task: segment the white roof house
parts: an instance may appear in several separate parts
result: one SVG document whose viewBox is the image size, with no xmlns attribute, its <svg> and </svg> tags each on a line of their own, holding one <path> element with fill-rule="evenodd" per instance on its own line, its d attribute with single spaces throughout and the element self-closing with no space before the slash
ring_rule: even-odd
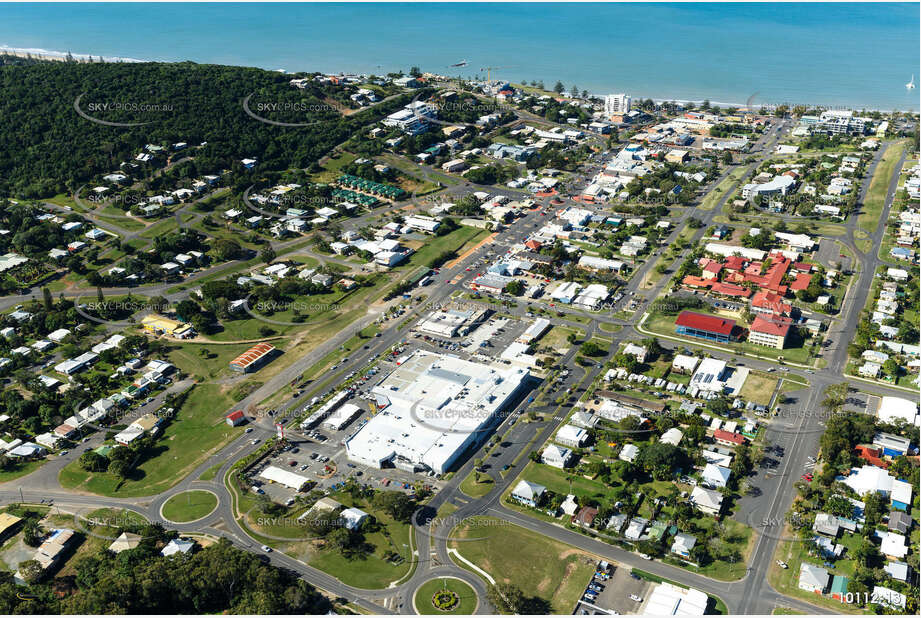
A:
<svg viewBox="0 0 921 618">
<path fill-rule="evenodd" d="M 829 579 L 829 575 L 826 569 L 807 563 L 802 563 L 801 567 L 798 587 L 802 590 L 817 593 L 822 593 L 828 585 Z"/>
<path fill-rule="evenodd" d="M 880 553 L 887 557 L 901 559 L 907 554 L 908 548 L 906 544 L 906 539 L 904 535 L 891 532 L 885 532 L 881 538 Z"/>
<path fill-rule="evenodd" d="M 875 586 L 870 596 L 871 603 L 874 603 L 904 609 L 906 605 L 906 596 L 900 592 L 881 586 Z"/>
<path fill-rule="evenodd" d="M 544 486 L 524 480 L 520 480 L 511 493 L 511 497 L 530 504 L 536 504 L 547 489 Z"/>
<path fill-rule="evenodd" d="M 695 369 L 700 359 L 698 357 L 694 356 L 680 354 L 676 354 L 673 359 L 672 368 L 675 370 L 691 374 Z"/>
<path fill-rule="evenodd" d="M 696 545 L 697 539 L 695 536 L 684 533 L 677 533 L 674 537 L 670 550 L 672 552 L 686 557 L 690 555 L 690 550 Z"/>
<path fill-rule="evenodd" d="M 577 448 L 581 447 L 588 440 L 588 434 L 586 430 L 571 424 L 565 424 L 558 432 L 556 436 L 555 441 L 566 446 Z"/>
<path fill-rule="evenodd" d="M 631 462 L 635 459 L 639 451 L 638 447 L 633 444 L 626 444 L 621 450 L 618 456 L 618 458 L 624 461 Z"/>
<path fill-rule="evenodd" d="M 658 441 L 676 446 L 680 443 L 683 436 L 683 434 L 680 429 L 676 428 L 670 428 L 662 434 Z"/>
<path fill-rule="evenodd" d="M 647 351 L 646 347 L 638 345 L 631 343 L 627 343 L 623 350 L 623 355 L 631 355 L 635 357 L 637 361 L 641 363 L 645 362 Z"/>
<path fill-rule="evenodd" d="M 170 541 L 160 552 L 162 556 L 170 556 L 176 554 L 188 554 L 194 547 L 194 541 L 178 538 Z"/>
<path fill-rule="evenodd" d="M 559 468 L 564 468 L 570 465 L 572 458 L 572 452 L 570 449 L 551 444 L 545 447 L 541 457 L 542 463 Z"/>
<path fill-rule="evenodd" d="M 578 427 L 582 427 L 587 429 L 592 428 L 597 424 L 597 419 L 592 414 L 582 410 L 578 410 L 570 417 L 570 423 Z"/>
<path fill-rule="evenodd" d="M 705 489 L 698 486 L 693 489 L 690 498 L 690 502 L 706 513 L 715 515 L 719 513 L 722 507 L 723 497 L 720 493 L 714 490 Z"/>
<path fill-rule="evenodd" d="M 889 561 L 884 566 L 884 571 L 894 579 L 901 581 L 907 581 L 909 573 L 909 568 L 907 563 L 899 561 Z"/>
<path fill-rule="evenodd" d="M 882 396 L 877 413 L 877 417 L 882 421 L 887 422 L 892 422 L 900 418 L 909 423 L 915 423 L 915 418 L 918 414 L 918 405 L 913 401 L 899 397 L 887 396 Z"/>
<path fill-rule="evenodd" d="M 702 478 L 705 484 L 716 488 L 725 487 L 731 475 L 731 471 L 727 468 L 710 463 L 707 463 L 702 472 Z"/>
<path fill-rule="evenodd" d="M 353 507 L 351 508 L 347 508 L 340 512 L 339 516 L 343 522 L 343 525 L 350 530 L 358 530 L 368 518 L 368 514 L 361 510 Z"/>
<path fill-rule="evenodd" d="M 854 490 L 858 495 L 862 496 L 875 491 L 890 498 L 893 503 L 898 503 L 904 506 L 911 504 L 912 490 L 911 484 L 906 482 L 897 480 L 884 469 L 869 465 L 865 465 L 860 468 L 853 468 L 850 475 L 842 481 Z"/>
<path fill-rule="evenodd" d="M 716 466 L 728 467 L 731 463 L 733 456 L 730 454 L 725 454 L 714 451 L 706 450 L 702 450 L 702 456 L 707 463 L 718 465 Z"/>
</svg>

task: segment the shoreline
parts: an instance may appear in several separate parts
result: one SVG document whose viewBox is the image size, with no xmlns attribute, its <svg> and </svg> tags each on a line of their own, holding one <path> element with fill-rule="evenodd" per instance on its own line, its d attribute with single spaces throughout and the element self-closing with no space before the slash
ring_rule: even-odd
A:
<svg viewBox="0 0 921 618">
<path fill-rule="evenodd" d="M 170 61 L 143 59 L 115 56 L 106 56 L 81 53 L 64 52 L 39 48 L 22 48 L 0 45 L 0 55 L 8 55 L 26 58 L 32 58 L 45 61 L 66 61 L 68 54 L 74 61 L 83 62 L 87 61 L 98 62 L 101 57 L 103 62 L 116 63 L 145 63 L 150 62 L 179 63 L 179 60 Z M 708 100 L 711 106 L 724 108 L 733 107 L 740 109 L 749 109 L 749 103 L 724 102 L 711 99 L 691 99 L 638 96 L 630 95 L 634 101 L 650 99 L 658 104 L 672 102 L 683 105 L 692 105 L 697 106 Z M 892 113 L 896 108 L 886 109 L 863 106 L 839 105 L 831 105 L 809 106 L 817 109 L 838 110 L 850 110 L 856 112 L 869 112 Z M 802 104 L 794 102 L 757 102 L 751 101 L 750 108 L 757 111 L 763 107 L 768 114 L 779 106 L 785 105 L 791 108 Z M 281 72 L 292 75 L 299 73 L 319 73 L 331 75 L 354 73 L 350 71 L 321 71 L 317 70 L 291 71 L 284 69 L 272 69 L 264 67 L 257 67 L 267 71 Z M 591 97 L 603 98 L 607 93 L 590 93 Z M 912 110 L 902 110 L 912 114 Z"/>
<path fill-rule="evenodd" d="M 0 45 L 0 55 L 7 55 L 25 58 L 31 58 L 48 61 L 66 61 L 68 54 L 76 61 L 87 61 L 91 59 L 96 62 L 99 57 L 105 62 L 143 63 L 151 61 L 125 57 L 106 57 L 106 56 L 81 53 L 64 52 L 37 48 L 20 48 Z"/>
</svg>

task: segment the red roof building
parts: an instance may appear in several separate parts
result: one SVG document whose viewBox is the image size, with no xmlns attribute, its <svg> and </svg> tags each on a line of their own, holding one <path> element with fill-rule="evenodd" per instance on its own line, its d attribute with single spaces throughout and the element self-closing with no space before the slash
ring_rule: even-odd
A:
<svg viewBox="0 0 921 618">
<path fill-rule="evenodd" d="M 745 443 L 745 439 L 743 435 L 735 432 L 730 432 L 720 429 L 716 429 L 713 433 L 713 438 L 718 443 L 727 446 L 738 446 Z"/>
<path fill-rule="evenodd" d="M 229 363 L 231 369 L 243 372 L 249 372 L 258 368 L 261 364 L 267 360 L 269 356 L 276 348 L 270 344 L 265 343 L 261 343 L 255 345 L 237 357 Z"/>
<path fill-rule="evenodd" d="M 240 424 L 244 422 L 246 418 L 242 410 L 238 410 L 226 415 L 225 419 L 228 425 L 235 426 Z"/>
<path fill-rule="evenodd" d="M 753 297 L 751 301 L 752 311 L 756 313 L 789 316 L 792 311 L 792 305 L 788 303 L 783 302 L 783 297 L 767 290 L 759 290 Z"/>
<path fill-rule="evenodd" d="M 718 262 L 712 261 L 703 267 L 703 271 L 702 278 L 709 279 L 718 278 L 718 276 L 723 267 L 723 265 Z"/>
<path fill-rule="evenodd" d="M 747 261 L 743 257 L 736 255 L 731 255 L 726 258 L 723 264 L 723 266 L 727 271 L 731 271 L 735 272 L 743 270 Z"/>
<path fill-rule="evenodd" d="M 883 469 L 887 469 L 889 465 L 889 462 L 881 457 L 881 449 L 864 445 L 858 445 L 854 450 L 858 457 L 866 461 L 871 465 Z"/>
<path fill-rule="evenodd" d="M 790 285 L 790 289 L 794 291 L 798 291 L 807 289 L 811 282 L 812 274 L 798 273 L 794 281 Z"/>
<path fill-rule="evenodd" d="M 749 331 L 748 341 L 756 345 L 760 345 L 777 349 L 783 349 L 791 328 L 791 320 L 780 316 L 771 316 L 757 315 Z"/>
<path fill-rule="evenodd" d="M 809 273 L 812 269 L 812 265 L 808 263 L 800 262 L 796 262 L 792 264 L 792 269 L 800 272 Z"/>
<path fill-rule="evenodd" d="M 713 280 L 695 276 L 691 275 L 687 275 L 682 281 L 682 285 L 689 287 L 696 288 L 708 288 L 713 282 Z"/>
<path fill-rule="evenodd" d="M 720 342 L 728 342 L 733 337 L 736 326 L 735 321 L 715 316 L 689 311 L 682 311 L 675 322 L 677 333 Z"/>
<path fill-rule="evenodd" d="M 543 246 L 540 242 L 536 240 L 529 240 L 524 243 L 527 248 L 533 251 L 539 250 Z"/>
<path fill-rule="evenodd" d="M 753 293 L 747 288 L 735 284 L 729 283 L 714 282 L 710 289 L 715 293 L 723 296 L 737 298 L 749 298 Z"/>
</svg>

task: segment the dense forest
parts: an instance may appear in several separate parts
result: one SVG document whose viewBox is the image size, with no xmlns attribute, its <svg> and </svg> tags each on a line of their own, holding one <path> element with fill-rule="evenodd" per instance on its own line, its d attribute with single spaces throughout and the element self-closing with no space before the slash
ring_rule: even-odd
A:
<svg viewBox="0 0 921 618">
<path fill-rule="evenodd" d="M 282 170 L 292 167 L 306 167 L 365 125 L 409 102 L 412 93 L 396 96 L 363 111 L 350 109 L 349 93 L 351 88 L 310 82 L 303 90 L 289 84 L 293 76 L 254 68 L 185 63 L 85 63 L 47 62 L 30 64 L 0 64 L 0 118 L 0 195 L 24 198 L 49 196 L 74 189 L 99 174 L 117 170 L 122 162 L 131 161 L 146 144 L 165 145 L 186 141 L 191 148 L 206 142 L 193 156 L 203 169 L 234 169 L 242 158 L 258 158 L 258 170 Z M 309 126 L 288 127 L 264 123 L 248 114 L 243 105 L 244 99 L 254 115 L 276 122 L 301 123 Z M 76 111 L 106 122 L 134 124 L 130 126 L 109 126 L 86 119 Z"/>
</svg>

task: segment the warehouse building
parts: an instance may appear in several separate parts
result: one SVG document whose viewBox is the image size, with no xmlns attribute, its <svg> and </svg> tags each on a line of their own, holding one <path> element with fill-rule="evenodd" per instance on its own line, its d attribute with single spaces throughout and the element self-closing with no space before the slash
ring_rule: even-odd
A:
<svg viewBox="0 0 921 618">
<path fill-rule="evenodd" d="M 229 364 L 230 368 L 236 371 L 247 373 L 257 370 L 260 367 L 271 357 L 276 348 L 270 344 L 265 343 L 261 343 L 255 345 L 234 359 Z"/>
<path fill-rule="evenodd" d="M 451 469 L 469 449 L 482 443 L 500 420 L 499 413 L 510 404 L 525 386 L 529 373 L 526 368 L 481 364 L 455 357 L 419 350 L 406 357 L 392 373 L 372 390 L 381 411 L 345 442 L 348 459 L 375 468 L 394 467 L 415 472 L 432 471 L 441 474 Z"/>
</svg>

